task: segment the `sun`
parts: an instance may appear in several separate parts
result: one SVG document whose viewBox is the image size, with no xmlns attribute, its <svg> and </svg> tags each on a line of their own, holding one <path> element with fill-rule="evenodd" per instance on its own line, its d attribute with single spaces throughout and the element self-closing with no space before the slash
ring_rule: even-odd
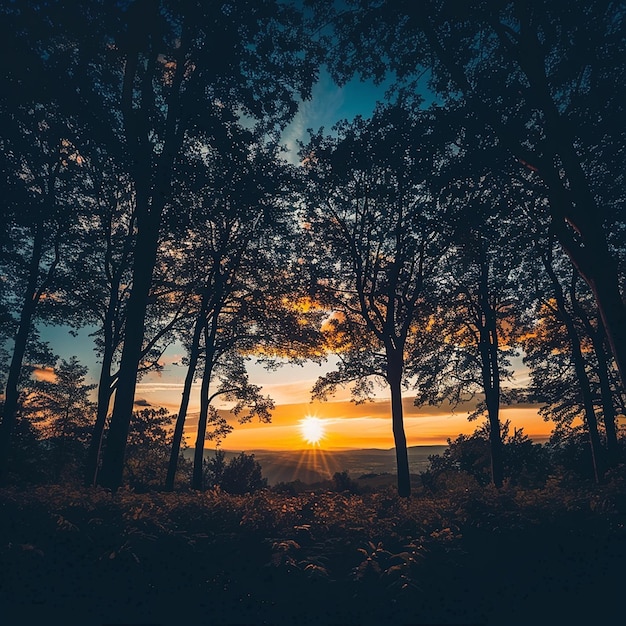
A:
<svg viewBox="0 0 626 626">
<path fill-rule="evenodd" d="M 324 438 L 325 432 L 325 426 L 323 420 L 312 416 L 307 416 L 299 421 L 299 426 L 302 437 L 308 443 L 312 445 L 318 444 Z"/>
</svg>

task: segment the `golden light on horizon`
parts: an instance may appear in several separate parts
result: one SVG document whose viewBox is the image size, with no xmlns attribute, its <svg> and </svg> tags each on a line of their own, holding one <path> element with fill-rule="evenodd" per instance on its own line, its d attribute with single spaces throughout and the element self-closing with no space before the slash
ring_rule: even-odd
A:
<svg viewBox="0 0 626 626">
<path fill-rule="evenodd" d="M 299 421 L 298 425 L 303 439 L 309 444 L 314 445 L 318 445 L 325 435 L 326 429 L 324 421 L 314 416 L 308 415 Z"/>
</svg>

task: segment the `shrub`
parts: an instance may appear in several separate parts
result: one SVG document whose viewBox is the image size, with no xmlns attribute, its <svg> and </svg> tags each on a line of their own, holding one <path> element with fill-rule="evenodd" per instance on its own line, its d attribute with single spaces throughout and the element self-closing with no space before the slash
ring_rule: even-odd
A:
<svg viewBox="0 0 626 626">
<path fill-rule="evenodd" d="M 253 454 L 249 455 L 242 451 L 240 454 L 232 458 L 228 464 L 224 467 L 219 486 L 225 491 L 232 494 L 242 494 L 255 492 L 267 487 L 267 480 L 262 477 L 262 469 L 260 464 L 255 458 Z"/>
<path fill-rule="evenodd" d="M 482 486 L 489 484 L 491 479 L 491 462 L 488 427 L 481 426 L 471 436 L 460 435 L 454 440 L 448 439 L 448 447 L 443 454 L 430 456 L 428 470 L 422 474 L 422 480 L 425 487 L 435 490 L 447 487 L 455 473 L 466 475 Z M 545 485 L 550 469 L 550 450 L 540 444 L 536 444 L 520 429 L 515 429 L 513 433 L 509 433 L 509 421 L 501 424 L 501 432 L 503 447 L 504 474 L 510 484 L 532 487 Z"/>
<path fill-rule="evenodd" d="M 357 483 L 349 477 L 347 470 L 342 472 L 336 472 L 333 476 L 333 486 L 335 491 L 340 492 L 349 492 L 355 494 L 359 492 L 359 487 Z"/>
</svg>

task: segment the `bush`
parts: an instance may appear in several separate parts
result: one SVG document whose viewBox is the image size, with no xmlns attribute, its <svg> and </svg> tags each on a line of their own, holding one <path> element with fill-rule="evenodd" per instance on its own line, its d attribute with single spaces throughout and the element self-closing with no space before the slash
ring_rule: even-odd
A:
<svg viewBox="0 0 626 626">
<path fill-rule="evenodd" d="M 240 454 L 232 458 L 228 464 L 223 469 L 219 486 L 225 491 L 232 494 L 243 494 L 256 492 L 267 487 L 267 480 L 262 477 L 262 469 L 260 463 L 256 461 L 253 454 L 248 455 L 242 451 Z"/>
<path fill-rule="evenodd" d="M 335 491 L 340 492 L 347 492 L 355 494 L 359 493 L 359 487 L 357 483 L 349 477 L 347 470 L 342 472 L 336 472 L 333 476 L 333 486 Z"/>
<path fill-rule="evenodd" d="M 428 470 L 422 474 L 422 480 L 425 487 L 435 490 L 445 489 L 455 473 L 467 476 L 481 486 L 485 486 L 491 482 L 491 459 L 488 427 L 481 426 L 470 436 L 460 435 L 454 440 L 448 439 L 448 447 L 443 454 L 430 456 Z M 533 443 L 531 439 L 523 433 L 523 429 L 515 429 L 512 435 L 509 431 L 509 423 L 507 420 L 501 427 L 503 461 L 505 477 L 510 484 L 528 487 L 538 487 L 544 485 L 550 472 L 551 454 L 547 447 Z"/>
</svg>

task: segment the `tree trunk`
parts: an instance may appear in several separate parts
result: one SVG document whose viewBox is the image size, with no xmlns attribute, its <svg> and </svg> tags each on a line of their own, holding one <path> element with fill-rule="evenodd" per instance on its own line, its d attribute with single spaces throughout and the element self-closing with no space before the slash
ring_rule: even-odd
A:
<svg viewBox="0 0 626 626">
<path fill-rule="evenodd" d="M 136 251 L 133 265 L 132 286 L 127 309 L 124 344 L 121 357 L 113 410 L 103 456 L 102 468 L 100 474 L 100 484 L 114 491 L 120 487 L 122 481 L 125 450 L 129 427 L 133 411 L 137 374 L 141 358 L 146 312 L 153 271 L 156 261 L 161 210 L 157 210 L 156 214 L 146 216 L 146 220 L 150 222 L 146 229 L 138 228 Z"/>
<path fill-rule="evenodd" d="M 4 480 L 6 471 L 11 437 L 16 422 L 19 397 L 19 381 L 33 317 L 40 297 L 37 287 L 40 269 L 39 267 L 43 252 L 44 236 L 43 218 L 36 226 L 31 259 L 29 265 L 28 279 L 17 332 L 15 337 L 13 352 L 6 385 L 2 422 L 0 426 L 0 483 Z"/>
<path fill-rule="evenodd" d="M 210 400 L 209 392 L 210 382 L 213 366 L 213 348 L 212 343 L 214 335 L 209 333 L 205 322 L 204 328 L 205 348 L 205 360 L 201 385 L 200 396 L 200 410 L 194 454 L 194 459 L 191 488 L 197 490 L 203 490 L 203 471 L 204 449 Z"/>
<path fill-rule="evenodd" d="M 208 290 L 203 296 L 199 314 L 196 320 L 195 326 L 189 353 L 189 363 L 182 393 L 181 403 L 177 417 L 165 485 L 165 489 L 169 491 L 173 490 L 176 471 L 184 430 L 184 425 L 188 408 L 191 390 L 195 374 L 200 352 L 200 341 L 203 329 L 205 328 L 206 321 L 204 315 L 204 311 L 206 304 Z"/>
<path fill-rule="evenodd" d="M 390 388 L 391 396 L 392 424 L 397 466 L 397 477 L 398 493 L 400 497 L 409 497 L 411 492 L 407 445 L 403 421 L 403 411 L 401 387 L 402 373 L 402 356 L 388 351 L 387 379 Z"/>
<path fill-rule="evenodd" d="M 601 481 L 603 474 L 602 450 L 589 380 L 586 370 L 586 366 L 579 337 L 573 320 L 565 304 L 565 299 L 561 285 L 549 261 L 544 258 L 544 264 L 553 284 L 555 299 L 570 342 L 572 353 L 572 359 L 582 398 L 584 415 L 589 437 L 594 475 L 597 484 Z"/>
<path fill-rule="evenodd" d="M 585 363 L 581 348 L 580 341 L 573 324 L 566 323 L 567 328 L 572 350 L 572 357 L 583 401 L 585 420 L 588 429 L 594 472 L 594 478 L 597 483 L 601 482 L 603 475 L 602 450 L 594 408 L 590 385 L 585 367 Z"/>
<path fill-rule="evenodd" d="M 492 481 L 495 487 L 502 488 L 504 476 L 503 449 L 499 417 L 500 389 L 499 382 L 499 367 L 497 361 L 497 346 L 490 342 L 488 338 L 481 339 L 480 346 L 481 363 L 483 386 L 490 430 L 489 433 Z M 487 331 L 481 329 L 480 335 L 488 335 Z"/>
<path fill-rule="evenodd" d="M 87 454 L 85 472 L 85 478 L 84 482 L 85 486 L 95 486 L 97 483 L 98 469 L 105 426 L 112 394 L 111 384 L 112 384 L 111 370 L 112 362 L 112 353 L 105 347 L 98 386 L 96 420 L 92 432 L 90 443 Z"/>
<path fill-rule="evenodd" d="M 500 393 L 500 379 L 498 353 L 498 340 L 496 318 L 495 312 L 489 301 L 489 267 L 484 250 L 481 247 L 480 252 L 479 305 L 482 316 L 478 323 L 479 327 L 479 351 L 481 362 L 481 372 L 490 429 L 489 432 L 492 482 L 496 488 L 502 488 L 504 477 L 503 448 L 499 417 Z"/>
<path fill-rule="evenodd" d="M 606 438 L 608 463 L 612 466 L 617 463 L 619 452 L 616 424 L 616 414 L 613 401 L 609 371 L 609 362 L 605 351 L 603 327 L 600 320 L 598 329 L 594 328 L 589 318 L 577 298 L 575 287 L 576 274 L 574 273 L 570 287 L 570 298 L 574 311 L 583 323 L 592 342 L 598 365 L 597 373 L 599 381 Z"/>
</svg>

